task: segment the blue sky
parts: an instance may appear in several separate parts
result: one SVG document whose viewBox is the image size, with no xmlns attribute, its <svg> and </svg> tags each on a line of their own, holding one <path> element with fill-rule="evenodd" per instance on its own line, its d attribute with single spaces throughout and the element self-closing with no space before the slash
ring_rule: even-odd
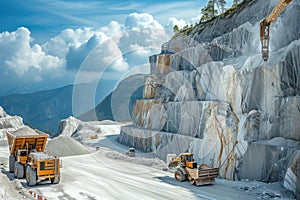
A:
<svg viewBox="0 0 300 200">
<path fill-rule="evenodd" d="M 167 24 L 170 17 L 182 18 L 187 20 L 200 14 L 200 8 L 204 5 L 206 1 L 152 1 L 148 0 L 140 1 L 122 1 L 118 0 L 106 1 L 87 0 L 83 1 L 74 0 L 70 1 L 62 0 L 28 0 L 24 1 L 6 0 L 1 0 L 0 5 L 0 11 L 1 15 L 0 22 L 0 31 L 13 31 L 21 26 L 28 27 L 36 41 L 37 42 L 45 42 L 49 37 L 53 37 L 61 31 L 67 28 L 92 27 L 100 27 L 105 25 L 114 20 L 122 23 L 128 14 L 136 12 L 141 13 L 145 12 L 150 14 L 162 24 Z"/>
<path fill-rule="evenodd" d="M 152 1 L 148 0 L 138 1 L 125 1 L 117 0 L 107 1 L 85 0 L 28 0 L 24 1 L 8 0 L 0 0 L 0 71 L 0 95 L 12 93 L 24 93 L 59 87 L 69 84 L 84 83 L 91 81 L 99 81 L 99 79 L 117 80 L 127 75 L 149 71 L 148 60 L 149 55 L 160 52 L 161 44 L 169 40 L 172 35 L 171 30 L 175 23 L 182 27 L 187 23 L 199 22 L 200 10 L 208 1 Z"/>
</svg>

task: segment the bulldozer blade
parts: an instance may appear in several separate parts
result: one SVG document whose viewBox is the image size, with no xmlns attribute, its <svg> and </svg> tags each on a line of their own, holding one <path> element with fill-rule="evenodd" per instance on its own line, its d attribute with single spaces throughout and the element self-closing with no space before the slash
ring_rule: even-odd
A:
<svg viewBox="0 0 300 200">
<path fill-rule="evenodd" d="M 168 165 L 168 167 L 173 168 L 177 167 L 178 166 L 180 162 L 178 161 L 171 161 Z"/>
</svg>

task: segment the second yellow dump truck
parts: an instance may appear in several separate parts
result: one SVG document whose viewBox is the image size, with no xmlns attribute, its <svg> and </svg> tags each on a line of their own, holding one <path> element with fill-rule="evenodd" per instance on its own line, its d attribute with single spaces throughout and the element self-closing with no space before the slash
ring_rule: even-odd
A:
<svg viewBox="0 0 300 200">
<path fill-rule="evenodd" d="M 15 178 L 22 178 L 26 177 L 26 181 L 28 186 L 34 186 L 40 178 L 44 180 L 50 180 L 52 184 L 56 184 L 60 182 L 60 173 L 61 163 L 58 157 L 54 156 L 50 156 L 44 152 L 48 136 L 47 134 L 39 134 L 28 127 L 24 127 L 14 132 L 7 132 L 7 136 L 9 147 L 10 152 L 9 161 L 9 171 L 14 173 Z"/>
<path fill-rule="evenodd" d="M 192 153 L 182 153 L 177 157 L 173 158 L 170 162 L 168 166 L 171 167 L 176 167 L 175 176 L 176 180 L 181 181 L 189 180 L 191 184 L 199 186 L 200 185 L 204 185 L 211 184 L 215 182 L 215 178 L 219 175 L 219 168 L 217 168 L 211 167 L 205 164 L 200 164 L 202 165 L 197 166 L 197 162 L 194 161 Z"/>
</svg>

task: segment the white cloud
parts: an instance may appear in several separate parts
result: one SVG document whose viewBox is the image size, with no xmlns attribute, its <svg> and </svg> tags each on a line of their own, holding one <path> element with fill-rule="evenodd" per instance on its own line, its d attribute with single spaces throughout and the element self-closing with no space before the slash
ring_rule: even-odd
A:
<svg viewBox="0 0 300 200">
<path fill-rule="evenodd" d="M 187 20 L 182 19 L 178 19 L 174 17 L 169 18 L 169 22 L 167 26 L 167 28 L 172 29 L 173 29 L 174 26 L 177 25 L 179 29 L 180 29 L 187 25 L 193 25 L 197 23 L 199 23 L 200 19 L 201 19 L 202 15 L 197 15 L 199 16 L 192 17 L 191 19 Z"/>
<path fill-rule="evenodd" d="M 112 22 L 106 26 L 99 29 L 97 31 L 107 35 L 108 39 L 104 42 L 94 47 L 93 49 L 85 50 L 83 52 L 91 51 L 87 56 L 86 53 L 78 53 L 85 56 L 84 62 L 81 65 L 80 70 L 83 71 L 95 70 L 96 71 L 113 70 L 117 73 L 124 72 L 131 67 L 143 64 L 148 62 L 148 57 L 153 53 L 158 53 L 160 50 L 161 44 L 169 39 L 169 37 L 165 32 L 161 25 L 150 15 L 145 13 L 140 14 L 134 13 L 129 15 L 125 21 L 125 25 L 120 24 L 117 22 Z M 75 55 L 73 50 L 71 48 L 67 56 L 67 63 L 71 64 L 69 57 L 73 55 L 77 62 L 80 57 Z M 81 45 L 79 49 L 83 50 Z"/>
<path fill-rule="evenodd" d="M 95 32 L 95 34 L 86 41 L 79 46 L 78 47 L 74 45 L 70 46 L 68 52 L 66 56 L 66 68 L 72 70 L 78 70 L 80 67 L 82 63 L 87 57 L 97 46 L 101 46 L 108 38 L 104 33 L 100 32 Z M 98 60 L 105 57 L 102 56 L 104 55 L 93 55 L 98 58 L 96 59 Z M 95 62 L 95 64 L 98 64 L 98 62 Z M 89 69 L 93 69 L 90 66 Z"/>
<path fill-rule="evenodd" d="M 81 46 L 82 44 L 87 42 L 95 33 L 91 28 L 85 28 L 81 29 L 79 28 L 74 30 L 72 29 L 66 29 L 60 33 L 60 34 L 53 38 L 52 38 L 42 46 L 44 51 L 52 55 L 57 56 L 61 58 L 65 58 L 66 54 L 67 54 L 70 47 L 74 47 L 77 48 Z"/>
<path fill-rule="evenodd" d="M 102 32 L 111 37 L 112 37 L 116 38 L 115 37 L 122 34 L 122 30 L 121 30 L 122 28 L 120 24 L 116 21 L 111 21 L 108 25 L 100 28 L 99 31 Z"/>
<path fill-rule="evenodd" d="M 135 28 L 139 28 L 146 29 L 144 28 L 159 29 L 163 29 L 163 28 L 160 23 L 155 20 L 154 20 L 153 16 L 147 13 L 132 13 L 126 18 L 125 25 L 126 27 L 134 29 Z"/>
<path fill-rule="evenodd" d="M 126 72 L 129 68 L 129 64 L 121 57 L 118 58 L 113 62 L 111 66 L 113 67 L 111 68 L 119 72 Z"/>
<path fill-rule="evenodd" d="M 42 50 L 41 46 L 37 44 L 31 45 L 32 38 L 30 36 L 30 32 L 27 28 L 21 27 L 14 32 L 8 33 L 10 32 L 5 32 L 0 34 L 0 46 L 1 58 L 0 62 L 4 69 L 2 70 L 7 72 L 7 68 L 9 68 L 19 76 L 22 76 L 27 73 L 39 73 L 47 70 L 51 70 L 63 67 L 64 61 L 55 56 L 48 55 Z"/>
<path fill-rule="evenodd" d="M 84 61 L 80 67 L 80 71 L 98 71 L 102 72 L 106 70 L 107 69 L 112 69 L 118 71 L 124 71 L 128 69 L 128 63 L 123 59 L 121 50 L 119 48 L 116 42 L 112 39 L 109 39 L 92 49 L 89 54 L 85 57 Z"/>
<path fill-rule="evenodd" d="M 128 49 L 129 50 L 124 53 L 123 52 L 123 57 L 125 58 L 127 62 L 131 64 L 131 66 L 134 66 L 148 64 L 149 62 L 149 55 L 152 55 L 160 52 L 160 47 L 149 47 L 141 46 L 137 44 L 132 44 L 130 45 L 129 45 Z"/>
<path fill-rule="evenodd" d="M 145 13 L 133 13 L 127 17 L 124 24 L 114 21 L 110 22 L 107 26 L 101 27 L 97 29 L 91 28 L 65 29 L 59 34 L 43 44 L 34 44 L 30 35 L 30 31 L 26 28 L 22 27 L 13 32 L 6 32 L 0 33 L 0 63 L 3 68 L 0 77 L 2 79 L 1 83 L 6 81 L 2 78 L 13 76 L 17 80 L 16 74 L 24 81 L 48 84 L 54 79 L 68 77 L 66 81 L 69 85 L 70 79 L 75 77 L 75 73 L 78 69 L 87 78 L 86 74 L 101 73 L 108 69 L 115 77 L 122 77 L 123 74 L 135 66 L 140 66 L 148 63 L 148 57 L 155 53 L 159 53 L 161 44 L 167 41 L 171 37 L 165 31 L 162 25 L 149 14 Z M 98 76 L 96 76 L 89 76 L 91 82 Z"/>
<path fill-rule="evenodd" d="M 191 20 L 187 21 L 191 24 L 194 24 L 199 23 L 202 16 L 202 14 L 197 16 L 191 18 Z"/>
<path fill-rule="evenodd" d="M 162 45 L 161 44 L 167 41 L 169 37 L 168 36 L 164 30 L 165 29 L 142 29 L 136 28 L 124 33 L 121 39 L 120 38 L 120 43 L 119 45 L 120 47 L 124 53 L 131 50 L 132 45 L 137 45 L 141 47 L 149 47 L 158 48 Z"/>
<path fill-rule="evenodd" d="M 169 22 L 168 27 L 171 28 L 172 28 L 176 25 L 177 25 L 179 29 L 180 29 L 187 25 L 187 22 L 186 21 L 182 19 L 178 19 L 174 17 L 170 17 L 172 18 L 169 18 Z"/>
<path fill-rule="evenodd" d="M 150 14 L 144 13 L 139 14 L 137 13 L 133 13 L 128 16 L 125 21 L 125 25 L 126 29 L 123 31 L 123 35 L 120 39 L 119 46 L 123 53 L 127 53 L 135 50 L 137 46 L 140 52 L 143 47 L 146 52 L 148 48 L 156 49 L 160 49 L 162 43 L 166 42 L 170 37 L 165 31 L 162 25 L 157 22 Z"/>
</svg>

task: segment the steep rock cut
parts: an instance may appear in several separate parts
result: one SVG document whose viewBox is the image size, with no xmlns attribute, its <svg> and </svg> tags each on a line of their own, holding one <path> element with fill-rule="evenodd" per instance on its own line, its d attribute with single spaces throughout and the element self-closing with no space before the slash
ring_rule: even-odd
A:
<svg viewBox="0 0 300 200">
<path fill-rule="evenodd" d="M 198 162 L 220 167 L 220 177 L 236 180 L 248 178 L 266 182 L 281 181 L 289 189 L 296 193 L 296 186 L 300 184 L 297 172 L 300 165 L 295 164 L 299 158 L 300 146 L 300 127 L 299 123 L 300 115 L 300 24 L 298 20 L 300 16 L 300 3 L 296 0 L 291 3 L 271 27 L 270 56 L 268 63 L 262 60 L 260 52 L 259 29 L 259 21 L 266 17 L 277 3 L 270 0 L 247 0 L 233 11 L 231 11 L 206 23 L 198 25 L 186 35 L 176 33 L 171 40 L 162 45 L 161 54 L 149 56 L 151 74 L 145 77 L 143 99 L 136 102 L 133 114 L 134 125 L 121 128 L 119 141 L 124 144 L 135 147 L 146 152 L 154 152 L 161 158 L 165 160 L 168 153 L 193 152 Z"/>
<path fill-rule="evenodd" d="M 13 132 L 13 131 L 17 130 L 22 127 L 24 127 L 23 121 L 21 117 L 17 116 L 11 116 L 6 113 L 0 105 L 0 144 L 3 145 L 7 145 L 7 140 L 6 135 L 7 131 Z"/>
</svg>

